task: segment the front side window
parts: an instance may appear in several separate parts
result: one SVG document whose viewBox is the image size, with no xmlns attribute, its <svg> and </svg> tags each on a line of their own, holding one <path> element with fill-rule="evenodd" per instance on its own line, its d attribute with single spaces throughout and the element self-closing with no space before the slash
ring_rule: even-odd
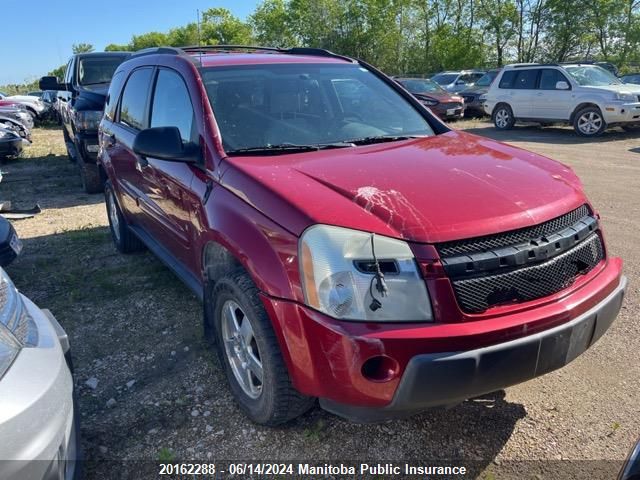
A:
<svg viewBox="0 0 640 480">
<path fill-rule="evenodd" d="M 369 137 L 428 136 L 435 134 L 427 120 L 406 100 L 396 91 L 369 71 L 357 65 L 325 64 L 266 64 L 248 66 L 203 68 L 201 73 L 227 153 L 238 150 L 288 144 L 295 145 L 322 145 L 330 143 L 345 143 Z"/>
<path fill-rule="evenodd" d="M 180 132 L 182 140 L 186 143 L 194 141 L 196 137 L 194 111 L 187 88 L 181 76 L 177 73 L 173 71 L 165 69 L 161 69 L 158 74 L 152 105 L 150 127 L 159 127 L 174 126 L 178 128 Z"/>
<path fill-rule="evenodd" d="M 504 89 L 509 89 L 514 88 L 515 80 L 517 75 L 517 71 L 513 71 L 505 71 L 500 79 L 499 88 Z"/>
<path fill-rule="evenodd" d="M 79 59 L 78 74 L 78 81 L 79 85 L 85 86 L 101 84 L 110 82 L 114 73 L 119 65 L 127 58 L 121 55 L 119 56 L 105 56 L 87 57 Z"/>
<path fill-rule="evenodd" d="M 564 68 L 580 86 L 600 86 L 617 85 L 621 84 L 620 80 L 608 71 L 600 67 L 591 65 L 583 66 L 581 65 L 577 66 L 569 66 Z"/>
<path fill-rule="evenodd" d="M 557 90 L 556 86 L 558 82 L 564 82 L 569 83 L 562 73 L 560 71 L 553 69 L 542 69 L 540 76 L 539 89 L 546 90 Z"/>
<path fill-rule="evenodd" d="M 152 72 L 152 68 L 143 68 L 134 71 L 130 76 L 124 88 L 120 109 L 120 114 L 119 121 L 124 125 L 133 129 L 140 130 L 146 128 L 146 106 L 151 80 Z"/>
</svg>

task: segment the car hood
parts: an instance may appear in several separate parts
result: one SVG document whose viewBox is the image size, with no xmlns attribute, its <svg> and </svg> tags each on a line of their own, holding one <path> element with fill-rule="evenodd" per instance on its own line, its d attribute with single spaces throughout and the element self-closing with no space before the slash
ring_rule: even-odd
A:
<svg viewBox="0 0 640 480">
<path fill-rule="evenodd" d="M 579 180 L 570 168 L 547 158 L 484 138 L 461 132 L 451 131 L 441 135 L 392 143 L 298 154 L 258 157 L 229 157 L 222 175 L 222 184 L 274 221 L 298 235 L 311 224 L 320 223 L 348 227 L 417 242 L 439 242 L 489 234 L 536 224 L 558 216 L 586 202 Z"/>
<path fill-rule="evenodd" d="M 450 102 L 459 101 L 463 100 L 459 96 L 446 92 L 418 92 L 415 94 L 433 98 L 442 103 L 445 102 Z"/>
<path fill-rule="evenodd" d="M 609 91 L 616 93 L 627 93 L 640 94 L 640 86 L 635 85 L 631 84 L 621 84 L 619 85 L 614 85 L 592 86 L 581 86 L 579 89 L 589 91 L 600 91 L 604 90 Z"/>
<path fill-rule="evenodd" d="M 79 96 L 78 101 L 76 104 L 76 108 L 82 110 L 92 109 L 97 110 L 101 110 L 104 106 L 109 87 L 109 83 L 101 83 L 101 84 L 82 86 L 79 90 Z"/>
</svg>

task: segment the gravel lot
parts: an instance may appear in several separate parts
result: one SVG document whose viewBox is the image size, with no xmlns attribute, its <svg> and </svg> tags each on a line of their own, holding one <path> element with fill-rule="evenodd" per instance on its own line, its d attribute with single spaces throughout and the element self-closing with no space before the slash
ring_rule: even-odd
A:
<svg viewBox="0 0 640 480">
<path fill-rule="evenodd" d="M 71 337 L 88 478 L 112 478 L 115 460 L 231 459 L 304 460 L 323 465 L 328 460 L 419 461 L 438 459 L 469 466 L 472 478 L 560 478 L 559 470 L 568 478 L 611 478 L 640 432 L 640 341 L 638 317 L 640 310 L 640 135 L 611 130 L 596 140 L 580 139 L 568 128 L 520 127 L 502 134 L 483 121 L 464 121 L 454 126 L 503 141 L 561 160 L 573 167 L 582 179 L 590 197 L 602 215 L 610 252 L 623 257 L 630 282 L 627 298 L 617 322 L 598 344 L 568 367 L 535 380 L 447 410 L 436 410 L 405 420 L 376 425 L 354 425 L 316 409 L 291 424 L 273 430 L 250 424 L 234 405 L 215 355 L 202 340 L 201 307 L 195 297 L 150 253 L 122 256 L 111 245 L 102 195 L 82 195 L 76 167 L 67 160 L 60 130 L 39 128 L 33 132 L 34 143 L 21 158 L 1 166 L 5 177 L 0 185 L 0 197 L 24 208 L 38 202 L 44 210 L 38 217 L 13 222 L 25 245 L 23 255 L 7 269 L 20 290 L 42 307 L 50 308 Z M 612 462 L 558 462 L 554 460 L 596 460 Z"/>
</svg>

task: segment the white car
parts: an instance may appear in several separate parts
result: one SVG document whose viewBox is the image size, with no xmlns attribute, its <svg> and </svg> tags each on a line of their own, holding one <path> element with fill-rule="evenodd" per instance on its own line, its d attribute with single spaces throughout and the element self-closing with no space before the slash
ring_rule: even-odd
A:
<svg viewBox="0 0 640 480">
<path fill-rule="evenodd" d="M 503 130 L 512 128 L 516 122 L 535 122 L 543 124 L 571 124 L 579 135 L 589 137 L 601 134 L 607 127 L 617 125 L 627 128 L 640 125 L 640 85 L 625 84 L 605 69 L 592 64 L 518 64 L 506 66 L 497 77 L 484 97 L 484 110 L 491 116 L 496 128 Z"/>
<path fill-rule="evenodd" d="M 23 105 L 34 117 L 38 117 L 48 109 L 47 105 L 37 96 L 21 95 L 13 95 L 9 96 L 2 92 L 0 92 L 0 100 L 6 100 L 15 102 Z"/>
<path fill-rule="evenodd" d="M 75 480 L 80 474 L 78 459 L 78 443 L 79 433 L 73 398 L 73 381 L 68 362 L 69 343 L 67 335 L 50 312 L 39 308 L 27 298 L 20 294 L 2 268 L 0 268 L 0 479 L 5 480 Z"/>
</svg>

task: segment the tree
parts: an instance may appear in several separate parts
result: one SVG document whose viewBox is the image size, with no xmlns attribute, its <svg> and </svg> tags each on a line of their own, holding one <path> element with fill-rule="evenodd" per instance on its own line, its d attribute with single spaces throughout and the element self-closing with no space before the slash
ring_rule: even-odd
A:
<svg viewBox="0 0 640 480">
<path fill-rule="evenodd" d="M 250 45 L 253 41 L 252 30 L 250 25 L 240 20 L 236 17 L 228 10 L 224 8 L 211 8 L 202 12 L 201 33 L 201 40 L 204 45 L 230 44 L 237 45 Z"/>
<path fill-rule="evenodd" d="M 94 51 L 94 49 L 93 45 L 86 43 L 81 43 L 77 44 L 73 44 L 72 47 L 73 54 L 85 53 L 89 53 Z"/>
<path fill-rule="evenodd" d="M 285 47 L 298 46 L 298 41 L 291 27 L 291 21 L 288 6 L 283 0 L 266 0 L 257 7 L 255 12 L 249 18 L 249 22 L 253 29 L 256 40 L 259 45 Z"/>
</svg>

